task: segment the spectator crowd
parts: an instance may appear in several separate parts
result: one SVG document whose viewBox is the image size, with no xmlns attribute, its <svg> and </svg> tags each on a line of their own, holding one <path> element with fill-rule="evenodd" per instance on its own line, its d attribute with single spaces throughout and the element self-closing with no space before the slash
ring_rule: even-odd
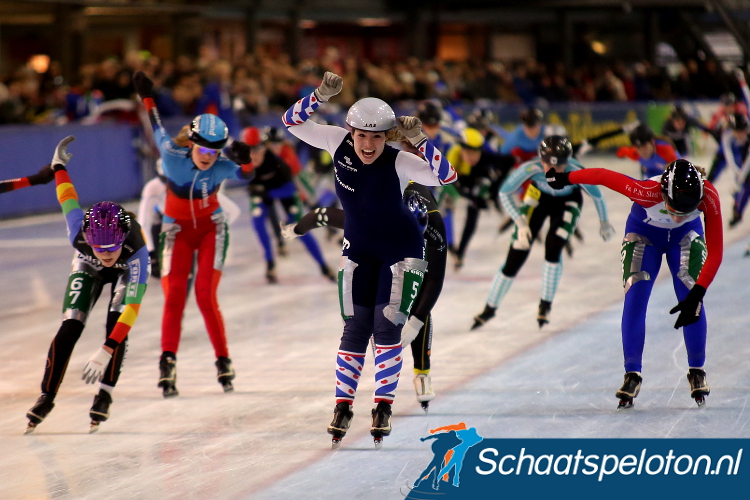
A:
<svg viewBox="0 0 750 500">
<path fill-rule="evenodd" d="M 390 102 L 436 98 L 446 101 L 474 102 L 481 99 L 537 105 L 544 102 L 595 102 L 700 99 L 717 99 L 722 93 L 735 90 L 715 61 L 686 61 L 673 78 L 666 67 L 658 67 L 645 61 L 630 63 L 616 61 L 609 65 L 581 66 L 568 71 L 560 64 L 550 66 L 531 60 L 508 63 L 499 62 L 420 60 L 413 58 L 397 62 L 375 62 L 353 58 L 342 58 L 333 47 L 317 60 L 306 60 L 294 65 L 287 55 L 272 57 L 260 50 L 234 61 L 179 57 L 175 60 L 162 60 L 146 52 L 133 52 L 121 60 L 110 58 L 98 63 L 84 65 L 73 82 L 63 78 L 59 63 L 51 60 L 45 72 L 39 73 L 29 65 L 17 69 L 0 80 L 0 124 L 27 123 L 64 123 L 81 120 L 102 111 L 102 105 L 108 101 L 133 100 L 132 76 L 135 71 L 142 70 L 155 81 L 160 111 L 164 117 L 195 114 L 207 89 L 212 83 L 231 99 L 231 106 L 243 125 L 249 123 L 253 115 L 268 112 L 280 112 L 292 101 L 311 92 L 319 82 L 324 71 L 330 70 L 342 75 L 345 81 L 344 90 L 336 101 L 345 108 L 364 96 L 378 97 Z"/>
</svg>

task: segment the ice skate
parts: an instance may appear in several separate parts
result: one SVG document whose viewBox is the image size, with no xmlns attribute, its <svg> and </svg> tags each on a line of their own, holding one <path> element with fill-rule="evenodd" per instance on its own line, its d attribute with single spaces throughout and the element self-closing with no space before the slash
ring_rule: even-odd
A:
<svg viewBox="0 0 750 500">
<path fill-rule="evenodd" d="M 391 418 L 392 414 L 391 405 L 384 401 L 380 401 L 372 411 L 372 422 L 371 435 L 373 436 L 375 448 L 379 450 L 382 446 L 383 437 L 391 434 Z"/>
<path fill-rule="evenodd" d="M 551 309 L 551 302 L 545 300 L 541 300 L 539 306 L 537 319 L 540 330 L 544 326 L 549 323 L 549 317 Z"/>
<path fill-rule="evenodd" d="M 283 240 L 279 240 L 278 244 L 277 245 L 277 255 L 281 257 L 286 257 L 288 254 L 288 252 L 286 244 Z"/>
<path fill-rule="evenodd" d="M 90 414 L 91 421 L 89 433 L 95 433 L 99 428 L 99 424 L 107 420 L 109 416 L 109 408 L 112 402 L 112 397 L 107 391 L 100 389 L 99 393 L 94 398 L 93 404 L 90 410 Z"/>
<path fill-rule="evenodd" d="M 54 395 L 47 393 L 42 393 L 33 407 L 28 411 L 26 415 L 29 420 L 25 433 L 28 434 L 34 431 L 37 425 L 41 423 L 51 411 L 54 407 Z"/>
<path fill-rule="evenodd" d="M 423 410 L 427 413 L 429 406 L 429 402 L 436 397 L 431 385 L 431 377 L 426 374 L 417 374 L 413 381 L 415 388 L 417 401 L 421 404 Z"/>
<path fill-rule="evenodd" d="M 157 386 L 163 389 L 163 394 L 164 398 L 176 397 L 180 394 L 176 388 L 176 360 L 171 354 L 163 353 L 159 363 L 160 373 L 160 378 Z"/>
<path fill-rule="evenodd" d="M 215 364 L 217 368 L 217 380 L 222 386 L 224 392 L 230 392 L 234 390 L 233 385 L 231 381 L 235 378 L 235 372 L 230 358 L 226 357 L 219 357 Z"/>
<path fill-rule="evenodd" d="M 339 448 L 341 441 L 349 428 L 353 413 L 350 404 L 347 402 L 341 402 L 336 404 L 332 420 L 328 427 L 327 432 L 332 435 L 332 449 L 336 449 Z"/>
<path fill-rule="evenodd" d="M 275 268 L 275 262 L 270 260 L 267 264 L 267 268 L 265 276 L 268 284 L 274 284 L 278 283 Z"/>
<path fill-rule="evenodd" d="M 328 265 L 325 264 L 320 267 L 322 275 L 330 281 L 333 282 L 338 282 L 338 274 L 331 269 Z"/>
<path fill-rule="evenodd" d="M 691 396 L 696 402 L 699 408 L 702 408 L 705 404 L 705 397 L 710 394 L 710 389 L 706 380 L 706 372 L 702 369 L 694 368 L 690 368 L 687 377 L 691 390 Z"/>
<path fill-rule="evenodd" d="M 495 312 L 497 308 L 486 305 L 484 311 L 478 315 L 474 317 L 474 323 L 471 328 L 471 330 L 474 330 L 484 325 L 484 324 L 495 316 Z"/>
<path fill-rule="evenodd" d="M 641 386 L 642 378 L 639 372 L 627 372 L 624 377 L 624 382 L 621 388 L 616 392 L 616 397 L 620 399 L 617 410 L 632 408 L 634 404 L 634 398 L 638 396 Z"/>
</svg>

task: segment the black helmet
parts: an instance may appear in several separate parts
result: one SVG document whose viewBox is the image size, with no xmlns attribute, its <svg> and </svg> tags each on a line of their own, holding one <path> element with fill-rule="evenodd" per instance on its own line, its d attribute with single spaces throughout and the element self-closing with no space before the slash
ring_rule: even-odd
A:
<svg viewBox="0 0 750 500">
<path fill-rule="evenodd" d="M 522 123 L 530 127 L 532 127 L 540 123 L 543 119 L 543 112 L 537 108 L 532 107 L 523 110 L 520 114 L 520 119 Z"/>
<path fill-rule="evenodd" d="M 478 108 L 471 113 L 466 120 L 468 126 L 477 129 L 488 129 L 495 120 L 495 115 L 491 110 Z"/>
<path fill-rule="evenodd" d="M 279 127 L 268 127 L 265 131 L 267 137 L 267 141 L 273 143 L 277 143 L 285 141 L 285 135 Z"/>
<path fill-rule="evenodd" d="M 420 102 L 417 108 L 417 116 L 424 125 L 437 125 L 440 123 L 442 116 L 442 109 L 441 105 L 433 101 L 428 100 Z"/>
<path fill-rule="evenodd" d="M 690 213 L 697 209 L 703 198 L 704 190 L 702 176 L 693 163 L 684 159 L 679 159 L 670 163 L 666 168 L 661 178 L 661 189 L 664 200 L 667 205 L 668 210 L 685 214 Z"/>
<path fill-rule="evenodd" d="M 736 97 L 734 93 L 732 92 L 726 92 L 721 95 L 720 99 L 723 105 L 726 106 L 733 106 L 736 102 Z"/>
<path fill-rule="evenodd" d="M 745 114 L 741 113 L 734 113 L 728 116 L 728 124 L 731 129 L 737 131 L 746 131 L 750 127 L 750 123 L 748 122 L 748 118 Z"/>
<path fill-rule="evenodd" d="M 647 125 L 643 124 L 639 124 L 629 135 L 631 143 L 635 146 L 641 146 L 653 141 L 655 137 L 654 133 L 651 128 Z"/>
<path fill-rule="evenodd" d="M 572 155 L 572 146 L 570 142 L 566 137 L 558 135 L 552 135 L 543 139 L 539 146 L 538 151 L 540 157 L 544 163 L 554 166 L 566 165 Z"/>
</svg>

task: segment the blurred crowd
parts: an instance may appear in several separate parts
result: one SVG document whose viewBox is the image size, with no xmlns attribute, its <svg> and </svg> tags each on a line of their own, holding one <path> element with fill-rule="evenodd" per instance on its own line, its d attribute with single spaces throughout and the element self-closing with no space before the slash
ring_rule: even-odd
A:
<svg viewBox="0 0 750 500">
<path fill-rule="evenodd" d="M 538 105 L 548 102 L 597 102 L 690 99 L 717 99 L 722 93 L 735 90 L 715 61 L 690 61 L 672 72 L 644 61 L 629 64 L 619 60 L 609 65 L 581 66 L 567 72 L 561 63 L 551 67 L 533 60 L 509 63 L 472 61 L 458 62 L 410 58 L 399 62 L 374 62 L 353 58 L 342 58 L 332 47 L 320 58 L 293 64 L 285 54 L 273 57 L 260 51 L 247 55 L 236 61 L 195 59 L 180 57 L 175 60 L 162 60 L 145 52 L 130 53 L 122 60 L 110 58 L 95 64 L 85 64 L 72 82 L 63 78 L 59 63 L 51 61 L 45 71 L 40 73 L 29 65 L 17 69 L 0 80 L 0 124 L 19 123 L 62 123 L 84 120 L 102 112 L 126 108 L 134 93 L 131 78 L 134 71 L 143 70 L 155 81 L 158 94 L 158 104 L 163 117 L 194 114 L 210 85 L 218 86 L 242 122 L 249 122 L 248 117 L 261 113 L 282 111 L 294 100 L 309 93 L 317 86 L 324 71 L 330 70 L 342 75 L 345 81 L 344 90 L 337 98 L 337 103 L 345 107 L 365 96 L 378 97 L 390 102 L 436 98 L 446 101 L 472 102 L 483 99 Z"/>
</svg>

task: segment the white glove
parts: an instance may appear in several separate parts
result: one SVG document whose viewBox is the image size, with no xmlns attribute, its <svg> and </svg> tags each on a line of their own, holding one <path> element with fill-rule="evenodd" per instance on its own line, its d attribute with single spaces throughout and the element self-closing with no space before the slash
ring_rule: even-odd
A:
<svg viewBox="0 0 750 500">
<path fill-rule="evenodd" d="M 593 146 L 586 140 L 583 140 L 578 150 L 576 155 L 577 157 L 581 157 L 583 156 L 592 150 L 593 150 Z"/>
<path fill-rule="evenodd" d="M 89 359 L 84 368 L 83 373 L 82 380 L 84 380 L 86 384 L 92 384 L 101 381 L 105 370 L 112 357 L 112 354 L 105 350 L 104 347 L 100 347 L 100 349 Z"/>
<path fill-rule="evenodd" d="M 745 81 L 745 77 L 744 72 L 741 68 L 734 68 L 733 72 L 738 81 L 739 82 L 743 82 Z"/>
<path fill-rule="evenodd" d="M 60 141 L 55 150 L 52 162 L 51 163 L 52 167 L 59 165 L 66 166 L 70 160 L 73 154 L 67 153 L 67 146 L 76 139 L 74 136 L 68 136 L 61 141 Z"/>
<path fill-rule="evenodd" d="M 400 116 L 397 121 L 397 128 L 400 133 L 410 141 L 411 144 L 415 146 L 428 137 L 422 132 L 422 124 L 419 118 L 411 116 Z"/>
<path fill-rule="evenodd" d="M 295 232 L 295 230 L 297 223 L 289 224 L 280 223 L 281 233 L 283 237 L 289 239 L 293 239 L 302 236 Z"/>
<path fill-rule="evenodd" d="M 401 344 L 403 348 L 411 344 L 418 335 L 425 323 L 415 317 L 411 316 L 402 329 L 401 334 Z"/>
<path fill-rule="evenodd" d="M 640 121 L 634 121 L 627 124 L 621 126 L 623 133 L 628 134 L 631 132 L 640 125 Z"/>
<path fill-rule="evenodd" d="M 616 233 L 615 229 L 608 221 L 600 222 L 600 232 L 599 230 L 601 236 L 605 242 L 610 240 Z"/>
<path fill-rule="evenodd" d="M 532 232 L 526 220 L 526 216 L 522 216 L 520 221 L 516 222 L 517 230 L 517 237 L 512 246 L 515 250 L 529 250 L 533 239 Z"/>
<path fill-rule="evenodd" d="M 340 93 L 343 87 L 343 78 L 336 74 L 331 72 L 325 72 L 321 85 L 314 91 L 320 101 L 327 102 L 332 97 Z"/>
</svg>

